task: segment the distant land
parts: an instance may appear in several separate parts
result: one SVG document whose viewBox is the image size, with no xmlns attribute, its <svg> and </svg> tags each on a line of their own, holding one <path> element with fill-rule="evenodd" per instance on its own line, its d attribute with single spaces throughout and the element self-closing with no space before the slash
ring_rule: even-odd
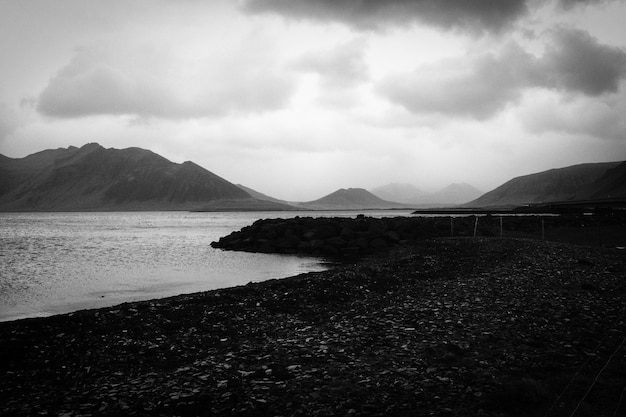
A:
<svg viewBox="0 0 626 417">
<path fill-rule="evenodd" d="M 596 200 L 613 201 L 626 199 L 626 162 L 609 162 L 607 163 L 590 163 L 549 170 L 537 173 L 514 178 L 500 186 L 463 206 L 468 208 L 513 207 L 535 204 L 543 204 L 553 202 L 570 202 Z"/>
<path fill-rule="evenodd" d="M 384 200 L 393 201 L 416 207 L 443 207 L 459 205 L 473 200 L 481 196 L 484 193 L 468 183 L 454 183 L 436 192 L 428 193 L 421 190 L 410 184 L 392 183 L 387 185 L 370 190 L 371 193 Z"/>
<path fill-rule="evenodd" d="M 457 207 L 462 210 L 485 208 L 510 208 L 554 202 L 575 202 L 583 200 L 626 201 L 626 162 L 590 163 L 555 169 L 514 178 L 482 196 L 475 187 L 464 183 L 452 184 L 435 193 L 426 193 L 408 184 L 391 184 L 368 191 L 361 188 L 340 189 L 317 200 L 296 203 L 279 200 L 240 184 L 236 185 L 190 161 L 180 164 L 174 163 L 148 150 L 138 148 L 106 149 L 95 142 L 83 146 L 46 150 L 21 158 L 10 158 L 0 154 L 0 211 L 115 211 L 138 210 L 248 211 L 319 210 L 353 210 L 440 207 Z"/>
</svg>

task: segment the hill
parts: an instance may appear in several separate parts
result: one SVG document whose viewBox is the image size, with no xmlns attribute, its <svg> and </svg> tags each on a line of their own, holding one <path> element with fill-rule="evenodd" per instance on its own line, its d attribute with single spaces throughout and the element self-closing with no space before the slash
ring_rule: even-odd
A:
<svg viewBox="0 0 626 417">
<path fill-rule="evenodd" d="M 471 201 L 482 195 L 482 192 L 471 185 L 466 183 L 453 183 L 442 189 L 433 193 L 429 193 L 422 191 L 410 184 L 403 184 L 394 183 L 373 189 L 371 193 L 382 199 L 390 201 L 395 201 L 416 207 L 435 206 L 446 206 L 457 205 Z"/>
<path fill-rule="evenodd" d="M 464 205 L 466 207 L 496 207 L 517 206 L 557 201 L 571 201 L 593 195 L 598 186 L 596 182 L 602 178 L 608 171 L 619 166 L 621 162 L 609 162 L 607 163 L 591 163 L 550 170 L 524 176 L 516 177 L 482 196 Z M 614 186 L 614 179 L 609 178 L 606 183 L 609 188 Z"/>
<path fill-rule="evenodd" d="M 350 188 L 348 189 L 340 189 L 326 196 L 314 201 L 301 203 L 302 206 L 313 209 L 332 210 L 361 209 L 384 209 L 405 207 L 405 204 L 397 203 L 384 200 L 361 188 Z"/>
<path fill-rule="evenodd" d="M 138 148 L 116 149 L 106 149 L 94 142 L 79 148 L 73 147 L 44 151 L 19 159 L 4 157 L 0 159 L 0 211 L 117 210 L 183 210 L 196 208 L 210 202 L 225 200 L 243 200 L 252 198 L 248 193 L 231 183 L 192 162 L 174 163 L 150 151 Z"/>
</svg>

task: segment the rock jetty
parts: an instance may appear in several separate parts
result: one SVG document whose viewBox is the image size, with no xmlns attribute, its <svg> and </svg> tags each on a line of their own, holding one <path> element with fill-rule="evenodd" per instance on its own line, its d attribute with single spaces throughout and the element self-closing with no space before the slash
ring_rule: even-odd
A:
<svg viewBox="0 0 626 417">
<path fill-rule="evenodd" d="M 450 233 L 449 218 L 434 222 L 432 218 L 413 217 L 373 218 L 360 215 L 356 218 L 326 217 L 298 217 L 290 219 L 262 219 L 213 243 L 212 247 L 233 250 L 267 253 L 298 254 L 332 257 L 353 257 L 371 254 L 427 237 L 442 236 Z M 461 231 L 466 232 L 468 227 L 464 227 Z"/>
<path fill-rule="evenodd" d="M 448 237 L 507 237 L 539 239 L 593 246 L 626 246 L 626 215 L 622 213 L 597 216 L 574 215 L 545 217 L 532 215 L 512 216 L 474 215 L 425 217 L 421 216 L 377 218 L 360 215 L 355 218 L 335 217 L 306 217 L 263 219 L 221 238 L 210 245 L 216 248 L 252 252 L 308 255 L 332 258 L 357 258 L 408 245 L 427 238 Z"/>
</svg>

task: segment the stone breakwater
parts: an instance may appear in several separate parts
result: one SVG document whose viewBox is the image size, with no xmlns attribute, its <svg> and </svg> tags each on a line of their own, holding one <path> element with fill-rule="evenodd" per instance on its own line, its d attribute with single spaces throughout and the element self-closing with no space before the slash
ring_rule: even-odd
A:
<svg viewBox="0 0 626 417">
<path fill-rule="evenodd" d="M 351 257 L 371 254 L 427 237 L 450 235 L 450 218 L 439 219 L 416 217 L 371 218 L 360 215 L 356 218 L 322 218 L 300 217 L 289 219 L 262 219 L 211 244 L 215 248 L 267 253 L 300 254 L 333 257 Z M 458 220 L 458 233 L 466 233 L 469 229 L 465 224 L 470 220 Z"/>
<path fill-rule="evenodd" d="M 538 239 L 594 246 L 626 246 L 626 220 L 623 213 L 601 216 L 503 216 L 482 216 L 402 217 L 374 218 L 360 215 L 355 218 L 332 217 L 326 218 L 298 217 L 287 219 L 263 219 L 221 238 L 210 246 L 223 249 L 267 253 L 297 254 L 335 258 L 356 258 L 411 244 L 424 239 L 442 237 L 509 237 Z"/>
</svg>

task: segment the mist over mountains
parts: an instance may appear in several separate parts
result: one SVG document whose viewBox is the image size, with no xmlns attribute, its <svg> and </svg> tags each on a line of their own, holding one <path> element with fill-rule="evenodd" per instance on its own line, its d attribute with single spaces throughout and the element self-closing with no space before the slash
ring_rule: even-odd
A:
<svg viewBox="0 0 626 417">
<path fill-rule="evenodd" d="M 431 193 L 425 192 L 410 184 L 393 183 L 370 190 L 371 193 L 385 200 L 402 203 L 416 207 L 433 206 L 452 206 L 466 203 L 475 199 L 484 193 L 467 183 L 453 183 L 442 189 Z"/>
<path fill-rule="evenodd" d="M 510 207 L 556 201 L 601 200 L 626 200 L 626 162 L 616 162 L 583 164 L 517 177 L 482 195 L 475 187 L 464 183 L 452 184 L 434 193 L 426 193 L 409 184 L 391 184 L 368 191 L 361 188 L 340 189 L 317 200 L 296 203 L 279 200 L 242 185 L 236 185 L 189 161 L 180 164 L 174 163 L 148 150 L 138 148 L 106 149 L 94 142 L 80 148 L 74 147 L 46 150 L 18 159 L 0 155 L 0 211 L 71 211 L 176 210 L 218 211 L 275 210 L 341 210 L 440 207 Z"/>
</svg>

